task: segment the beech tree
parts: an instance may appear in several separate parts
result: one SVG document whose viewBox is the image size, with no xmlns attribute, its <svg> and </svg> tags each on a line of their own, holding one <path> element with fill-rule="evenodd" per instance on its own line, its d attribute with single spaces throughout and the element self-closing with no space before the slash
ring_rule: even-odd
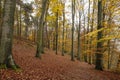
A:
<svg viewBox="0 0 120 80">
<path fill-rule="evenodd" d="M 14 60 L 12 56 L 12 47 L 13 37 L 13 33 L 14 19 L 14 14 L 15 10 L 16 0 L 4 0 L 4 5 L 3 16 L 2 31 L 1 41 L 0 50 L 0 65 L 2 66 L 3 65 L 5 67 L 12 68 L 16 68 L 16 65 Z"/>
<path fill-rule="evenodd" d="M 96 58 L 96 64 L 95 69 L 99 70 L 103 70 L 103 59 L 102 46 L 102 42 L 99 42 L 100 39 L 102 39 L 102 34 L 103 36 L 102 31 L 99 31 L 97 35 L 97 41 L 98 39 L 97 45 Z M 102 21 L 103 17 L 103 14 L 102 9 L 103 11 L 102 6 L 102 0 L 98 0 L 98 23 L 97 30 L 100 30 L 103 26 L 102 22 L 103 23 Z"/>
<path fill-rule="evenodd" d="M 47 2 L 48 4 L 49 0 L 42 0 L 42 10 L 40 19 L 39 26 L 37 34 L 37 46 L 36 57 L 37 57 L 41 58 L 42 48 L 42 33 L 44 32 L 42 32 L 44 24 L 43 25 L 45 18 L 46 14 L 45 16 L 47 8 Z"/>
<path fill-rule="evenodd" d="M 63 27 L 62 40 L 62 56 L 64 56 L 64 48 L 65 42 L 64 44 L 65 38 L 65 34 L 64 36 L 65 32 L 65 2 L 63 2 Z"/>
<path fill-rule="evenodd" d="M 75 0 L 72 0 L 72 37 L 71 44 L 72 42 L 71 49 L 71 60 L 74 61 L 74 24 L 75 12 Z"/>
</svg>

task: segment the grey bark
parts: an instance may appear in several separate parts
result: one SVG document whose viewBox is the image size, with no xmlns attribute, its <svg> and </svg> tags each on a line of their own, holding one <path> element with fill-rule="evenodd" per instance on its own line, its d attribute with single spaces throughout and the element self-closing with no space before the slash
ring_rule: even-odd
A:
<svg viewBox="0 0 120 80">
<path fill-rule="evenodd" d="M 12 48 L 13 34 L 14 19 L 14 14 L 15 10 L 16 0 L 5 0 L 4 4 L 3 17 L 2 32 L 1 40 L 0 53 L 0 64 L 2 65 L 6 65 L 6 67 L 15 68 L 15 66 L 16 66 L 12 56 Z"/>
<path fill-rule="evenodd" d="M 45 19 L 45 15 L 47 7 L 47 2 L 50 0 L 42 0 L 42 11 L 40 19 L 39 28 L 37 34 L 37 44 L 36 57 L 41 58 L 42 46 L 42 35 L 43 25 L 44 27 L 43 23 Z"/>
<path fill-rule="evenodd" d="M 71 60 L 74 61 L 74 23 L 75 11 L 75 0 L 72 0 L 72 39 L 71 44 L 72 42 L 71 49 Z"/>
<path fill-rule="evenodd" d="M 81 33 L 80 35 L 81 31 L 81 12 L 79 10 L 79 22 L 78 35 L 78 50 L 77 55 L 77 59 L 80 60 L 80 57 L 81 53 L 80 55 L 81 51 L 81 42 L 80 37 Z"/>
<path fill-rule="evenodd" d="M 64 38 L 65 26 L 65 3 L 63 3 L 64 8 L 63 9 L 63 27 L 62 40 L 62 56 L 64 56 L 64 46 L 65 42 L 64 44 Z"/>
<path fill-rule="evenodd" d="M 19 15 L 18 8 L 16 8 L 16 17 L 17 21 L 16 30 L 16 36 L 20 37 L 19 36 L 19 28 L 20 30 L 19 25 Z"/>
</svg>

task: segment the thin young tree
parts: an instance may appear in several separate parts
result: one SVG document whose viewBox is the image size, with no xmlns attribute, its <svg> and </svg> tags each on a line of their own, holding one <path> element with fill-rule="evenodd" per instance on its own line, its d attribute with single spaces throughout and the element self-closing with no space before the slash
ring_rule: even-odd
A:
<svg viewBox="0 0 120 80">
<path fill-rule="evenodd" d="M 56 28 L 55 26 L 56 34 L 56 56 L 58 53 L 58 23 L 59 25 L 58 20 L 58 16 L 59 18 L 58 14 L 58 10 L 57 9 L 56 16 Z"/>
<path fill-rule="evenodd" d="M 75 13 L 75 0 L 72 0 L 72 39 L 71 44 L 72 42 L 71 49 L 71 60 L 74 61 L 74 25 Z"/>
<path fill-rule="evenodd" d="M 63 2 L 63 27 L 62 40 L 62 56 L 64 56 L 64 39 L 65 27 L 65 2 Z"/>
<path fill-rule="evenodd" d="M 81 33 L 80 35 L 81 31 L 81 11 L 79 11 L 79 21 L 78 34 L 78 49 L 77 56 L 77 60 L 80 60 L 80 56 L 81 48 L 80 43 L 81 45 L 80 37 Z"/>
<path fill-rule="evenodd" d="M 22 14 L 21 16 L 22 11 L 21 4 L 20 6 L 20 10 L 19 17 L 20 15 L 19 20 L 19 29 L 20 27 L 19 31 L 20 29 L 19 33 L 20 31 L 19 36 L 21 39 L 22 35 L 22 33 L 21 35 L 22 31 L 22 26 L 21 28 L 22 24 L 21 26 L 22 22 L 21 20 L 22 18 Z"/>
<path fill-rule="evenodd" d="M 88 6 L 88 12 L 87 25 L 87 33 L 86 31 L 87 35 L 90 31 L 90 0 L 88 0 L 89 5 Z M 87 62 L 89 63 L 89 51 L 90 53 L 89 48 L 89 36 L 86 36 L 86 46 L 87 44 L 86 49 L 87 47 L 86 52 L 87 50 L 86 54 L 87 58 Z"/>
<path fill-rule="evenodd" d="M 85 12 L 84 7 L 85 9 L 85 4 L 84 0 L 82 2 L 83 6 L 82 10 L 83 16 L 84 21 L 83 19 L 84 23 L 82 24 L 84 24 L 83 31 L 84 35 L 86 35 L 86 30 L 85 25 L 86 27 L 85 23 L 86 25 L 86 19 Z M 86 36 L 82 37 L 84 38 L 84 61 L 87 62 L 87 57 L 86 48 L 86 44 L 85 46 L 86 42 Z"/>
</svg>

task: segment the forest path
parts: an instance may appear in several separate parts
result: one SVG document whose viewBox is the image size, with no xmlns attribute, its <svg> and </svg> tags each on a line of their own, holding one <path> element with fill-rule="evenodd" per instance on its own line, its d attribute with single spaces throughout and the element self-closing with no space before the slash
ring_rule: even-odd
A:
<svg viewBox="0 0 120 80">
<path fill-rule="evenodd" d="M 120 75 L 114 73 L 103 71 L 99 71 L 95 70 L 93 65 L 89 65 L 89 64 L 83 62 L 75 61 L 74 62 L 70 60 L 70 56 L 66 55 L 65 56 L 61 56 L 61 54 L 55 55 L 55 52 L 51 50 L 45 49 L 45 54 L 42 55 L 42 60 L 38 59 L 34 57 L 35 55 L 35 46 L 31 46 L 23 42 L 17 42 L 15 41 L 13 49 L 14 58 L 17 64 L 21 67 L 22 71 L 6 70 L 4 69 L 0 70 L 0 80 L 120 80 Z"/>
</svg>

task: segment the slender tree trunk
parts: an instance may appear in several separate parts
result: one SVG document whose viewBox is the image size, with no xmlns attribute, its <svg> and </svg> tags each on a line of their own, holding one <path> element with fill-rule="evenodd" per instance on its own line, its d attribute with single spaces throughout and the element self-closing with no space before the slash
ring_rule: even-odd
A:
<svg viewBox="0 0 120 80">
<path fill-rule="evenodd" d="M 47 25 L 46 27 L 46 31 L 47 43 L 47 47 L 49 50 L 50 46 L 50 41 L 48 32 Z"/>
<path fill-rule="evenodd" d="M 96 64 L 95 69 L 99 70 L 103 70 L 103 55 L 102 51 L 103 45 L 102 47 L 102 42 L 97 42 L 97 46 L 96 55 Z M 101 29 L 103 26 L 102 22 L 103 18 L 102 5 L 102 0 L 98 0 L 98 25 L 97 30 Z M 100 41 L 98 40 L 102 39 L 102 31 L 99 31 L 97 35 L 97 40 Z"/>
<path fill-rule="evenodd" d="M 108 69 L 110 69 L 110 58 L 111 52 L 110 47 L 111 43 L 110 45 L 110 41 L 109 39 L 107 43 L 108 45 Z"/>
<path fill-rule="evenodd" d="M 92 53 L 93 51 L 92 46 L 93 48 L 92 42 L 93 38 L 94 37 L 90 36 L 90 48 L 91 52 L 89 54 L 89 64 L 92 64 L 93 60 L 92 62 L 93 58 L 92 60 L 93 56 L 92 58 L 93 54 Z M 90 32 L 93 32 L 94 21 L 95 11 L 95 0 L 93 0 L 93 5 L 92 18 L 92 22 Z"/>
<path fill-rule="evenodd" d="M 18 10 L 16 7 L 16 13 L 17 21 L 17 25 L 16 27 L 17 35 L 15 35 L 19 37 L 19 17 L 18 13 L 19 15 Z"/>
<path fill-rule="evenodd" d="M 28 27 L 30 26 L 29 23 L 30 23 L 29 16 L 28 12 L 25 12 L 25 25 L 26 23 L 25 30 L 25 35 L 24 36 L 27 40 L 29 36 L 28 31 Z"/>
<path fill-rule="evenodd" d="M 65 26 L 65 3 L 63 3 L 64 8 L 63 11 L 63 27 L 62 40 L 62 56 L 64 56 L 64 38 Z"/>
<path fill-rule="evenodd" d="M 42 36 L 42 53 L 44 53 L 45 41 L 44 42 L 45 37 L 44 39 L 45 34 L 44 36 L 45 31 L 44 33 L 45 28 L 47 25 L 47 18 L 46 20 L 47 16 L 48 12 L 47 13 L 49 6 L 49 0 L 46 4 L 46 6 L 45 17 L 43 25 Z"/>
<path fill-rule="evenodd" d="M 68 35 L 67 37 L 68 32 L 67 34 L 68 30 L 66 26 L 65 30 L 66 36 L 65 34 L 65 39 L 64 48 L 65 46 L 64 50 L 66 53 L 67 49 L 67 40 L 66 42 Z"/>
<path fill-rule="evenodd" d="M 111 46 L 110 40 L 109 39 L 107 44 L 108 46 L 108 69 L 110 69 L 110 62 L 111 50 L 110 48 Z M 108 27 L 110 30 L 111 26 L 111 14 L 110 12 L 108 23 Z M 109 30 L 108 35 L 110 32 Z"/>
<path fill-rule="evenodd" d="M 71 44 L 72 42 L 71 49 L 71 60 L 74 61 L 74 23 L 75 11 L 75 0 L 72 0 L 72 40 Z"/>
<path fill-rule="evenodd" d="M 110 62 L 110 69 L 111 69 L 115 68 L 113 67 L 113 63 L 114 61 L 112 60 L 115 60 L 114 57 L 115 54 L 114 53 L 115 49 L 114 51 L 116 45 L 115 44 L 117 40 L 115 37 L 113 44 L 111 53 Z"/>
<path fill-rule="evenodd" d="M 34 30 L 34 42 L 36 42 L 36 32 L 37 32 L 35 28 Z"/>
<path fill-rule="evenodd" d="M 41 58 L 42 44 L 42 35 L 43 25 L 44 27 L 43 23 L 45 19 L 45 15 L 47 8 L 47 2 L 50 0 L 42 0 L 42 11 L 40 19 L 40 21 L 39 25 L 40 23 L 39 28 L 37 34 L 37 46 L 36 57 L 37 57 Z"/>
<path fill-rule="evenodd" d="M 85 20 L 85 15 L 84 18 L 84 58 L 85 62 L 87 62 L 87 58 L 86 45 L 86 36 L 85 38 L 86 33 L 85 24 L 86 23 Z"/>
<path fill-rule="evenodd" d="M 1 45 L 1 41 L 2 29 L 1 22 L 2 24 L 2 5 L 1 0 L 0 1 L 0 43 Z"/>
<path fill-rule="evenodd" d="M 57 9 L 56 16 L 56 54 L 58 54 L 58 11 Z"/>
<path fill-rule="evenodd" d="M 53 34 L 53 50 L 56 50 L 56 43 L 55 45 L 56 42 L 56 38 L 54 32 Z"/>
<path fill-rule="evenodd" d="M 20 6 L 20 15 L 19 13 L 20 17 L 19 19 L 20 23 L 19 24 L 20 28 L 19 31 L 20 29 L 19 33 L 20 31 L 19 36 L 21 39 L 22 35 L 22 30 L 21 23 L 22 25 L 21 18 L 21 4 Z"/>
<path fill-rule="evenodd" d="M 4 14 L 3 18 L 2 31 L 1 41 L 0 52 L 0 65 L 5 65 L 7 67 L 16 69 L 16 65 L 13 59 L 12 54 L 12 48 L 13 34 L 14 19 L 14 16 L 15 10 L 16 0 L 3 0 L 5 1 L 4 4 L 4 9 L 3 16 Z"/>
<path fill-rule="evenodd" d="M 41 53 L 45 54 L 44 53 L 44 44 L 45 46 L 44 41 L 45 43 L 44 38 L 44 28 L 46 24 L 44 20 L 42 32 L 42 46 Z"/>
<path fill-rule="evenodd" d="M 81 27 L 81 12 L 79 10 L 79 22 L 78 35 L 78 50 L 77 55 L 77 59 L 80 60 L 81 47 L 81 43 L 80 45 L 81 41 L 80 39 Z"/>
<path fill-rule="evenodd" d="M 86 24 L 85 11 L 83 10 L 84 23 L 84 28 L 83 26 L 84 30 L 84 58 L 85 62 L 87 62 L 87 58 L 86 47 L 86 36 L 85 38 L 86 31 L 85 24 Z M 83 1 L 83 3 L 84 3 L 84 2 Z"/>
<path fill-rule="evenodd" d="M 87 53 L 87 62 L 89 63 L 90 54 L 90 50 L 89 46 L 90 48 L 89 41 L 89 36 L 86 36 L 86 38 L 87 42 L 86 40 L 87 48 L 86 46 L 87 50 L 85 51 L 87 51 L 86 55 Z M 87 29 L 87 35 L 90 31 L 90 0 L 89 0 L 89 5 L 88 12 L 88 16 Z"/>
</svg>

